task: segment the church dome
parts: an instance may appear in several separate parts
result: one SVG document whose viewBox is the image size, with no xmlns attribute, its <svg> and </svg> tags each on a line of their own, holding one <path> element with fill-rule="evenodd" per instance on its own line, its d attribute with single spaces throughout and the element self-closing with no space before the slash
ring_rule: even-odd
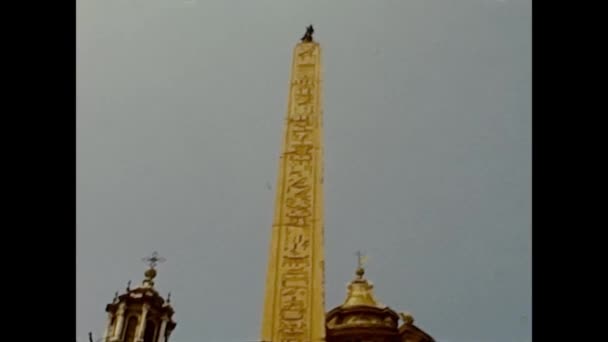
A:
<svg viewBox="0 0 608 342">
<path fill-rule="evenodd" d="M 394 311 L 378 301 L 375 297 L 373 291 L 373 284 L 364 278 L 364 269 L 360 266 L 356 272 L 356 277 L 348 284 L 346 298 L 342 305 L 336 307 L 327 313 L 326 318 L 326 327 L 328 340 L 337 341 L 348 341 L 355 337 L 360 338 L 368 335 L 373 336 L 375 341 L 393 341 L 397 338 L 398 330 L 399 315 Z"/>
<path fill-rule="evenodd" d="M 378 302 L 375 298 L 373 292 L 373 284 L 363 277 L 365 270 L 361 267 L 359 267 L 356 272 L 356 278 L 349 283 L 347 287 L 347 296 L 341 308 L 349 307 L 363 306 L 384 309 L 386 306 Z"/>
</svg>

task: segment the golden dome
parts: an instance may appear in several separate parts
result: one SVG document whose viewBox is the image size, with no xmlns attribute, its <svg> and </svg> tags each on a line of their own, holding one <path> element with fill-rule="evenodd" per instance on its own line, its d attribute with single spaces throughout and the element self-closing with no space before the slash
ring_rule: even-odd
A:
<svg viewBox="0 0 608 342">
<path fill-rule="evenodd" d="M 347 287 L 347 295 L 342 307 L 365 306 L 380 308 L 385 308 L 386 306 L 378 302 L 373 295 L 373 284 L 369 282 L 363 277 L 365 272 L 362 267 L 358 267 L 356 271 L 356 278 L 349 283 Z"/>
<path fill-rule="evenodd" d="M 394 311 L 376 300 L 373 293 L 373 284 L 364 278 L 365 271 L 360 264 L 356 271 L 356 277 L 347 286 L 347 294 L 344 303 L 328 312 L 326 318 L 326 327 L 328 336 L 341 335 L 356 335 L 361 333 L 360 329 L 371 329 L 366 331 L 370 332 L 393 335 L 397 335 L 397 331 L 399 316 Z"/>
</svg>

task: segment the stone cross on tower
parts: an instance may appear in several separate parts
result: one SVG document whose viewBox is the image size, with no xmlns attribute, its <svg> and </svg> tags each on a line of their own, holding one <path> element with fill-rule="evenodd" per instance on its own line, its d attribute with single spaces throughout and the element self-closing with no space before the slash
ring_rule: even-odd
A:
<svg viewBox="0 0 608 342">
<path fill-rule="evenodd" d="M 150 266 L 151 269 L 155 268 L 157 264 L 166 261 L 166 259 L 162 257 L 159 257 L 159 256 L 158 252 L 154 251 L 149 257 L 142 258 L 142 261 L 146 263 Z"/>
<path fill-rule="evenodd" d="M 157 273 L 155 269 L 156 265 L 165 261 L 166 259 L 162 257 L 159 257 L 158 253 L 155 250 L 150 257 L 146 257 L 141 260 L 148 264 L 150 268 L 144 273 L 145 277 L 143 284 L 146 287 L 154 287 L 154 279 Z"/>
</svg>

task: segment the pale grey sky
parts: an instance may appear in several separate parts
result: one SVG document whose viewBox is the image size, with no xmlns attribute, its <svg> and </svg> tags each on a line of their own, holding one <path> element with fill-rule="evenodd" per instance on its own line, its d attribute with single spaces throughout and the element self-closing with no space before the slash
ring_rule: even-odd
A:
<svg viewBox="0 0 608 342">
<path fill-rule="evenodd" d="M 367 276 L 374 282 L 379 300 L 399 311 L 412 311 L 417 324 L 441 342 L 523 342 L 531 340 L 531 7 L 530 0 L 334 0 L 330 1 L 176 0 L 79 0 L 77 4 L 77 339 L 84 342 L 89 330 L 100 338 L 106 323 L 105 307 L 117 289 L 123 291 L 129 279 L 140 283 L 146 266 L 139 260 L 156 249 L 168 260 L 159 266 L 157 286 L 163 294 L 171 290 L 178 324 L 172 342 L 237 342 L 259 338 L 268 243 L 292 49 L 309 23 L 315 24 L 315 38 L 323 45 L 325 124 L 326 301 L 328 310 L 341 303 L 356 264 L 355 250 L 362 249 L 369 255 Z"/>
</svg>

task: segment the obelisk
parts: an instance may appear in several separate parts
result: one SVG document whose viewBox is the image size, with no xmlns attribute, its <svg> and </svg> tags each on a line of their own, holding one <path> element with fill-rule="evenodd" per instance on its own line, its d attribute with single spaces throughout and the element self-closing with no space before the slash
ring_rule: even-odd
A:
<svg viewBox="0 0 608 342">
<path fill-rule="evenodd" d="M 322 70 L 320 45 L 312 39 L 313 27 L 309 26 L 303 38 L 294 48 L 287 110 L 277 184 L 276 201 L 269 256 L 262 327 L 262 342 L 313 342 L 324 341 L 325 332 L 324 315 L 324 283 L 323 157 L 322 134 Z"/>
</svg>

